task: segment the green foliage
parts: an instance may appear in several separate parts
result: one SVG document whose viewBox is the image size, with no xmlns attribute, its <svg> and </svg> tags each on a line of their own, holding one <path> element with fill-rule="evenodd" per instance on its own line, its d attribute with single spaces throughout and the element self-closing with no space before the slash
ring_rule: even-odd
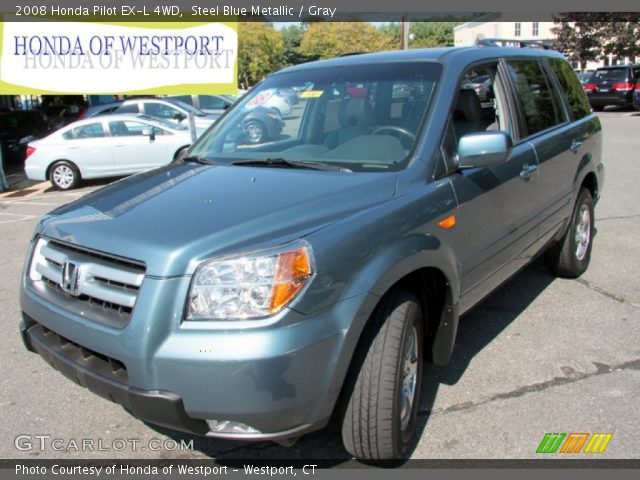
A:
<svg viewBox="0 0 640 480">
<path fill-rule="evenodd" d="M 303 35 L 299 50 L 301 54 L 311 59 L 321 59 L 330 58 L 350 53 L 369 52 L 388 50 L 396 47 L 389 37 L 369 23 L 363 22 L 311 22 Z"/>
<path fill-rule="evenodd" d="M 285 50 L 285 46 L 282 34 L 269 24 L 262 22 L 239 22 L 238 27 L 238 65 L 239 83 L 246 87 L 254 84 L 283 66 L 283 58 Z"/>
<path fill-rule="evenodd" d="M 412 38 L 409 43 L 409 48 L 417 48 L 440 47 L 454 44 L 453 28 L 462 22 L 447 21 L 439 22 L 423 22 L 410 22 L 409 31 Z M 380 30 L 391 39 L 393 45 L 400 46 L 400 23 L 391 23 L 380 26 Z"/>
<path fill-rule="evenodd" d="M 622 59 L 626 57 L 633 58 L 640 55 L 640 46 L 637 39 L 640 34 L 640 25 L 638 21 L 638 14 L 613 13 L 609 14 L 597 13 L 577 13 L 573 12 L 559 15 L 552 30 L 557 36 L 556 47 L 571 61 L 579 65 L 580 70 L 586 68 L 586 61 L 607 60 L 610 54 Z"/>
<path fill-rule="evenodd" d="M 285 65 L 293 65 L 305 62 L 309 59 L 300 52 L 300 46 L 304 32 L 306 31 L 306 25 L 301 26 L 294 24 L 281 29 L 281 33 L 283 37 L 285 50 L 283 60 Z"/>
</svg>

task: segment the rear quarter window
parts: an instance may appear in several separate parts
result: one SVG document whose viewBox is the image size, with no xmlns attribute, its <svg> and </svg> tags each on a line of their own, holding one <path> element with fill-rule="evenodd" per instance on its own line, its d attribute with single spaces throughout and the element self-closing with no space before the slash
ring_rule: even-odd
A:
<svg viewBox="0 0 640 480">
<path fill-rule="evenodd" d="M 561 93 L 567 103 L 568 103 L 573 119 L 577 120 L 590 114 L 591 108 L 587 97 L 576 75 L 571 67 L 566 61 L 559 59 L 547 59 L 551 69 L 556 77 L 561 88 Z"/>
</svg>

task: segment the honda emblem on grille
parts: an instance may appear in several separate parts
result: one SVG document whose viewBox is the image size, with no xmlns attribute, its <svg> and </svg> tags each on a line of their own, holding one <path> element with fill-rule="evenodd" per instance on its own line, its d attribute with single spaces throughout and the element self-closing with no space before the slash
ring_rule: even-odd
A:
<svg viewBox="0 0 640 480">
<path fill-rule="evenodd" d="M 79 269 L 77 265 L 73 263 L 69 262 L 65 262 L 63 266 L 62 278 L 62 282 L 60 285 L 64 291 L 72 295 L 77 296 L 79 288 Z"/>
</svg>

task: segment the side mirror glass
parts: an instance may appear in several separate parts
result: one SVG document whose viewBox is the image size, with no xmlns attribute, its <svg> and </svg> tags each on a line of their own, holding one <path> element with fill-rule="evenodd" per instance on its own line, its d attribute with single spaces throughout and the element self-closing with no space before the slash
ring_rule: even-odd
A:
<svg viewBox="0 0 640 480">
<path fill-rule="evenodd" d="M 469 168 L 474 168 L 491 167 L 499 165 L 505 162 L 510 158 L 512 150 L 512 140 L 510 135 L 501 131 L 485 131 L 467 134 L 461 137 L 458 143 L 458 168 L 462 169 Z"/>
</svg>

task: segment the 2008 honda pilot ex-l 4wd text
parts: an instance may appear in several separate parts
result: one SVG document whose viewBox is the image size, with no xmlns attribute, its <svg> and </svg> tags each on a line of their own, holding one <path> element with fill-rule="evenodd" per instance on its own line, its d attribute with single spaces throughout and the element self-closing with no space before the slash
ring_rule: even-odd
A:
<svg viewBox="0 0 640 480">
<path fill-rule="evenodd" d="M 96 393 L 121 404 L 135 416 L 166 427 L 216 437 L 287 442 L 326 425 L 331 417 L 340 423 L 345 448 L 357 458 L 377 460 L 407 456 L 415 439 L 423 362 L 447 363 L 451 355 L 459 317 L 543 251 L 553 272 L 566 277 L 580 276 L 589 265 L 594 229 L 594 205 L 602 188 L 601 127 L 570 65 L 557 52 L 526 48 L 468 47 L 366 54 L 294 66 L 268 77 L 222 116 L 181 158 L 168 166 L 124 179 L 46 214 L 35 230 L 21 288 L 22 333 L 25 344 L 61 372 Z M 242 118 L 280 90 L 299 97 L 280 135 L 264 143 L 252 143 Z M 489 77 L 491 93 L 482 103 L 468 80 L 483 74 Z"/>
</svg>

